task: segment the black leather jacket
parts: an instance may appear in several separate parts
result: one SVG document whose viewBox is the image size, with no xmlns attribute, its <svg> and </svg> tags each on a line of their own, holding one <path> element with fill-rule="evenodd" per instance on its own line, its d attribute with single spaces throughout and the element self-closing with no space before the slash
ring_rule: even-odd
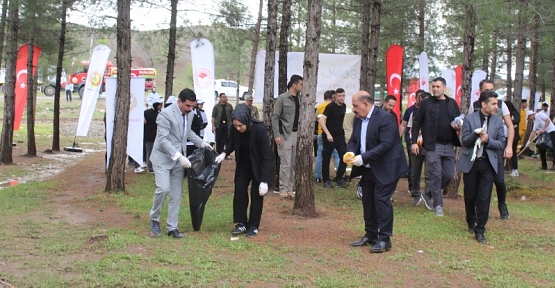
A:
<svg viewBox="0 0 555 288">
<path fill-rule="evenodd" d="M 448 113 L 449 119 L 453 120 L 460 115 L 460 111 L 456 101 L 449 97 L 445 96 L 447 103 L 447 111 L 439 111 L 439 100 L 435 97 L 430 97 L 420 102 L 420 106 L 416 114 L 413 119 L 412 135 L 419 135 L 419 132 L 422 131 L 423 141 L 423 145 L 426 150 L 434 151 L 437 137 L 437 129 L 439 113 Z M 461 146 L 461 144 L 455 129 L 451 129 L 452 134 L 451 137 L 451 141 L 454 146 Z M 417 144 L 417 137 L 412 137 L 412 144 Z"/>
</svg>

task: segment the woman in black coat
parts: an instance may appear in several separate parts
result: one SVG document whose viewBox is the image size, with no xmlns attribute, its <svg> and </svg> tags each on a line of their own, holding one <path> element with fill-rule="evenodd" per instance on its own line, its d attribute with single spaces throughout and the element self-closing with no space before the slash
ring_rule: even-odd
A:
<svg viewBox="0 0 555 288">
<path fill-rule="evenodd" d="M 263 197 L 268 191 L 268 182 L 270 177 L 271 157 L 269 137 L 264 123 L 252 118 L 250 108 L 245 104 L 239 104 L 231 114 L 232 122 L 234 129 L 231 129 L 230 136 L 225 151 L 216 158 L 216 162 L 221 163 L 229 153 L 235 152 L 236 169 L 235 170 L 235 186 L 233 204 L 233 216 L 236 227 L 231 231 L 234 236 L 246 233 L 248 238 L 257 235 L 263 208 Z M 248 189 L 249 183 L 251 184 L 250 195 L 250 214 L 247 220 L 247 210 L 249 202 L 249 196 Z"/>
</svg>

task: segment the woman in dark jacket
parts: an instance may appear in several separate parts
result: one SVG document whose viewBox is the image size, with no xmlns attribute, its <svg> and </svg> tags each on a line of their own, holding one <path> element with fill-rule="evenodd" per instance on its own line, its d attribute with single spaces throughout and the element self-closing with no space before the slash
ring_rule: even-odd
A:
<svg viewBox="0 0 555 288">
<path fill-rule="evenodd" d="M 268 183 L 270 175 L 271 157 L 269 137 L 264 123 L 253 119 L 251 116 L 250 108 L 245 104 L 239 104 L 231 115 L 233 127 L 225 151 L 216 158 L 216 162 L 219 163 L 224 160 L 226 156 L 235 151 L 236 166 L 235 173 L 235 186 L 233 204 L 233 216 L 236 226 L 231 233 L 235 236 L 246 233 L 247 237 L 251 237 L 257 235 L 263 208 L 263 197 L 268 191 Z M 247 219 L 247 210 L 249 202 L 249 195 L 248 190 L 249 183 L 251 184 L 250 199 L 250 214 Z"/>
</svg>

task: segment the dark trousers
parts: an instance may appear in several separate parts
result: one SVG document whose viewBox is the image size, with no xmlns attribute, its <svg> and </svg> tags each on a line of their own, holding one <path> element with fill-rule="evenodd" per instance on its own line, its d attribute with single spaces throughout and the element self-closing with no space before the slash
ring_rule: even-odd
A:
<svg viewBox="0 0 555 288">
<path fill-rule="evenodd" d="M 150 156 L 153 148 L 154 141 L 152 142 L 145 141 L 146 158 L 145 158 L 147 163 L 147 167 L 148 171 L 153 172 L 153 168 L 152 163 L 150 160 Z"/>
<path fill-rule="evenodd" d="M 397 185 L 398 180 L 388 184 L 380 184 L 371 169 L 363 169 L 360 184 L 362 188 L 362 195 L 363 213 L 365 225 L 366 236 L 373 238 L 378 238 L 378 241 L 382 241 L 389 242 L 393 229 L 393 207 L 390 199 L 394 192 Z"/>
<path fill-rule="evenodd" d="M 72 101 L 72 91 L 70 90 L 66 90 L 66 100 L 70 102 Z"/>
<path fill-rule="evenodd" d="M 412 191 L 413 185 L 413 176 L 411 150 L 411 142 L 406 142 L 406 147 L 408 159 L 408 164 L 407 177 L 409 189 L 409 191 Z"/>
<path fill-rule="evenodd" d="M 546 154 L 547 150 L 538 148 L 539 149 L 542 166 L 547 168 L 547 161 Z M 555 131 L 550 133 L 549 134 L 550 138 L 553 144 L 553 147 L 555 147 Z M 553 158 L 553 164 L 555 167 L 555 149 L 551 149 L 552 154 Z"/>
<path fill-rule="evenodd" d="M 498 201 L 498 205 L 506 204 L 506 200 L 507 188 L 506 184 L 504 180 L 504 164 L 503 151 L 498 152 L 498 173 L 494 175 L 494 184 L 495 184 Z"/>
<path fill-rule="evenodd" d="M 425 190 L 426 195 L 433 197 L 433 207 L 443 206 L 443 196 L 441 190 L 454 178 L 455 162 L 455 155 L 452 143 L 444 144 L 436 143 L 434 151 L 429 151 L 425 149 L 422 149 L 425 155 L 426 171 L 426 183 Z"/>
<path fill-rule="evenodd" d="M 485 226 L 488 220 L 491 197 L 493 185 L 493 181 L 495 177 L 495 172 L 488 159 L 484 158 L 485 159 L 476 159 L 472 168 L 469 173 L 465 173 L 463 177 L 464 187 L 464 196 L 466 215 L 466 221 L 470 228 L 476 225 L 474 229 L 476 233 L 485 233 Z M 502 169 L 499 173 L 503 173 Z"/>
<path fill-rule="evenodd" d="M 333 135 L 333 142 L 329 142 L 325 134 L 323 134 L 322 137 L 323 142 L 322 159 L 322 177 L 324 182 L 330 180 L 329 171 L 329 167 L 333 150 L 337 149 L 339 156 L 342 157 L 347 151 L 347 149 L 344 135 Z M 346 163 L 340 161 L 336 174 L 335 180 L 337 181 L 343 178 L 346 170 Z"/>
<path fill-rule="evenodd" d="M 263 197 L 259 195 L 259 182 L 254 178 L 251 167 L 246 167 L 240 168 L 240 164 L 238 161 L 235 179 L 235 186 L 233 202 L 233 215 L 234 223 L 241 223 L 246 224 L 247 227 L 259 227 L 263 208 Z M 249 183 L 251 184 L 250 195 L 250 210 L 249 217 L 247 217 L 247 209 L 249 205 L 249 194 L 248 189 Z"/>
<path fill-rule="evenodd" d="M 229 131 L 227 124 L 223 123 L 215 130 L 216 146 L 216 150 L 219 155 L 223 152 L 228 139 Z"/>
<path fill-rule="evenodd" d="M 511 159 L 511 163 L 512 169 L 518 169 L 518 158 L 517 154 L 519 154 L 516 152 L 518 148 L 518 141 L 514 140 L 516 141 L 513 141 L 512 149 L 513 151 L 513 156 Z"/>
<path fill-rule="evenodd" d="M 417 155 L 411 153 L 409 154 L 411 161 L 409 162 L 412 167 L 411 171 L 412 177 L 412 186 L 411 193 L 415 196 L 420 196 L 421 191 L 422 193 L 421 186 L 421 181 L 423 165 L 425 161 L 425 156 L 421 154 Z"/>
</svg>

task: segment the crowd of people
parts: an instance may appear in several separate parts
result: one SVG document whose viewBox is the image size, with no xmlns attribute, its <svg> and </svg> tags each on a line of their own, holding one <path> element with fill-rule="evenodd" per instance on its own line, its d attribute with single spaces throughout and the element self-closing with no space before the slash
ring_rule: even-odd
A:
<svg viewBox="0 0 555 288">
<path fill-rule="evenodd" d="M 510 217 L 506 201 L 507 188 L 504 180 L 505 158 L 509 163 L 512 177 L 518 177 L 518 142 L 524 142 L 526 121 L 534 121 L 533 131 L 522 149 L 527 149 L 536 135 L 547 134 L 555 144 L 555 126 L 544 111 L 529 111 L 525 99 L 519 112 L 511 102 L 500 99 L 494 89 L 494 83 L 487 79 L 480 82 L 480 95 L 468 115 L 462 115 L 455 100 L 446 95 L 446 80 L 440 77 L 431 82 L 432 94 L 421 90 L 416 92 L 415 103 L 406 109 L 400 120 L 393 111 L 398 98 L 388 95 L 380 106 L 375 105 L 374 97 L 364 90 L 352 96 L 352 109 L 347 109 L 345 89 L 327 90 L 322 97 L 324 101 L 316 106 L 315 149 L 315 181 L 326 189 L 349 186 L 351 179 L 358 178 L 359 195 L 363 206 L 364 234 L 359 240 L 351 243 L 353 247 L 369 245 L 372 252 L 379 253 L 390 250 L 393 230 L 393 209 L 392 198 L 400 178 L 407 175 L 409 191 L 415 205 L 422 203 L 438 217 L 444 216 L 443 190 L 454 177 L 455 168 L 463 173 L 464 195 L 467 228 L 479 243 L 487 243 L 485 233 L 492 192 L 495 183 L 500 217 L 507 221 Z M 145 115 L 145 145 L 148 172 L 155 172 L 156 188 L 150 218 L 150 229 L 153 235 L 160 235 L 160 214 L 165 198 L 169 196 L 167 228 L 168 236 L 183 238 L 177 227 L 184 170 L 192 165 L 187 158 L 198 146 L 213 149 L 211 144 L 202 140 L 208 121 L 202 102 L 191 89 L 184 89 L 177 98 L 166 100 L 166 109 L 162 109 L 162 97 L 152 97 Z M 234 153 L 236 165 L 233 205 L 234 237 L 245 233 L 248 238 L 258 234 L 263 208 L 263 198 L 269 190 L 272 153 L 267 130 L 251 97 L 234 109 L 223 92 L 211 115 L 212 131 L 215 135 L 216 162 L 220 163 Z M 283 199 L 295 199 L 295 162 L 299 127 L 300 97 L 303 87 L 303 77 L 293 74 L 288 84 L 288 90 L 277 97 L 271 118 L 272 129 L 279 164 L 276 191 Z M 539 148 L 543 170 L 547 168 L 546 149 Z M 460 160 L 455 161 L 455 146 L 463 148 Z M 332 182 L 330 162 L 334 158 L 335 176 Z M 553 165 L 550 169 L 555 171 L 555 154 L 553 150 Z M 420 184 L 424 173 L 425 185 Z M 349 174 L 347 166 L 352 166 Z"/>
</svg>

